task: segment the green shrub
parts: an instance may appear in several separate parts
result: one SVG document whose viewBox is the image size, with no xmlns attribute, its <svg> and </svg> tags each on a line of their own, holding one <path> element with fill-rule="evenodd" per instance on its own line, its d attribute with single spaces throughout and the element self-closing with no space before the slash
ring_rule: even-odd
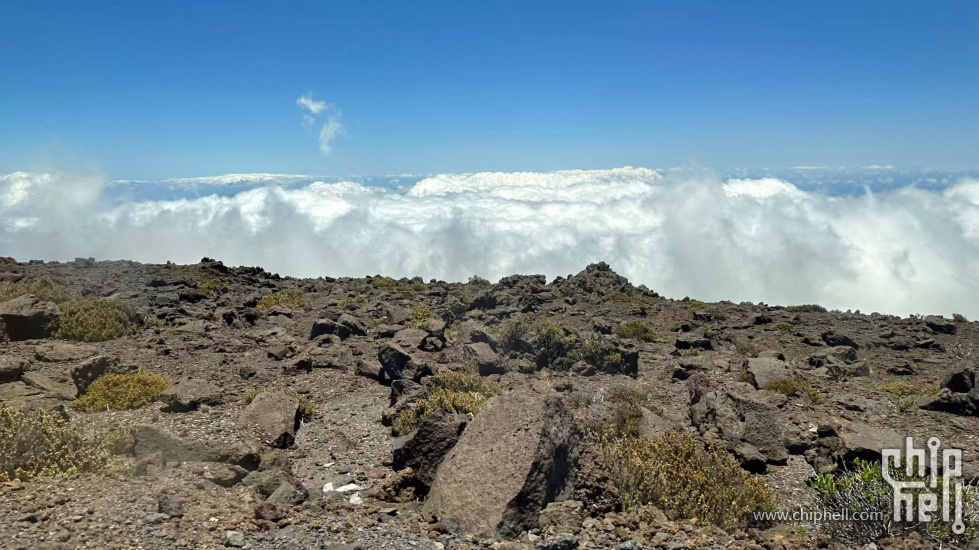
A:
<svg viewBox="0 0 979 550">
<path fill-rule="evenodd" d="M 406 285 L 400 285 L 395 287 L 394 290 L 398 292 L 426 292 L 430 289 L 426 284 L 419 282 L 412 282 Z"/>
<path fill-rule="evenodd" d="M 411 319 L 406 322 L 406 327 L 418 329 L 423 329 L 427 326 L 427 322 L 433 315 L 432 309 L 424 305 L 413 306 L 411 313 Z"/>
<path fill-rule="evenodd" d="M 760 351 L 757 345 L 752 341 L 747 339 L 739 338 L 734 342 L 736 350 L 745 357 L 753 358 L 758 357 Z"/>
<path fill-rule="evenodd" d="M 771 329 L 778 332 L 789 333 L 796 329 L 793 324 L 785 322 L 778 322 L 780 323 L 775 323 L 771 325 Z"/>
<path fill-rule="evenodd" d="M 225 292 L 231 287 L 226 283 L 213 278 L 204 282 L 200 287 L 200 292 L 208 296 Z"/>
<path fill-rule="evenodd" d="M 819 313 L 823 313 L 828 312 L 826 308 L 817 304 L 803 304 L 801 305 L 794 305 L 785 307 L 786 311 L 793 312 L 804 312 Z"/>
<path fill-rule="evenodd" d="M 699 300 L 686 298 L 680 302 L 683 307 L 689 311 L 693 312 L 694 311 L 704 309 L 705 303 Z"/>
<path fill-rule="evenodd" d="M 519 350 L 521 346 L 521 340 L 529 330 L 530 322 L 529 324 L 524 317 L 517 316 L 511 318 L 497 326 L 491 330 L 498 341 L 501 349 L 504 354 Z"/>
<path fill-rule="evenodd" d="M 361 295 L 356 297 L 349 297 L 341 299 L 337 304 L 337 307 L 342 308 L 346 308 L 351 305 L 363 305 L 367 303 L 367 299 Z"/>
<path fill-rule="evenodd" d="M 477 275 L 473 275 L 468 279 L 468 284 L 478 286 L 490 286 L 491 282 L 488 280 L 481 277 Z"/>
<path fill-rule="evenodd" d="M 296 391 L 290 388 L 286 388 L 275 386 L 262 388 L 252 388 L 246 391 L 242 399 L 243 404 L 249 404 L 260 394 L 275 391 L 281 392 L 297 400 L 300 413 L 303 419 L 308 421 L 318 414 L 318 409 L 314 404 Z"/>
<path fill-rule="evenodd" d="M 896 382 L 891 382 L 878 386 L 878 390 L 890 393 L 898 397 L 913 396 L 922 393 L 920 388 L 906 382 L 900 381 Z"/>
<path fill-rule="evenodd" d="M 103 410 L 126 410 L 139 408 L 155 401 L 164 390 L 170 385 L 170 381 L 165 377 L 151 371 L 141 369 L 137 373 L 123 374 L 106 374 L 99 377 L 88 387 L 84 394 L 76 399 L 72 404 L 75 409 L 85 412 L 93 412 Z"/>
<path fill-rule="evenodd" d="M 633 320 L 618 326 L 614 329 L 615 334 L 623 338 L 629 338 L 647 342 L 656 342 L 660 337 L 647 322 L 640 320 Z"/>
<path fill-rule="evenodd" d="M 939 521 L 927 523 L 893 521 L 893 489 L 883 477 L 880 462 L 855 459 L 853 467 L 834 474 L 826 473 L 811 479 L 809 483 L 816 493 L 817 499 L 824 509 L 835 511 L 858 511 L 871 513 L 873 520 L 829 522 L 822 525 L 834 539 L 857 545 L 869 543 L 885 537 L 904 537 L 913 532 L 919 532 L 927 537 L 944 543 L 951 542 L 961 543 L 974 539 L 979 533 L 979 526 L 974 521 L 979 513 L 979 497 L 976 486 L 966 485 L 963 492 L 963 515 L 966 527 L 965 532 L 959 535 L 952 534 L 950 525 Z M 889 468 L 892 475 L 898 481 L 922 481 L 926 489 L 904 489 L 913 496 L 924 491 L 942 493 L 942 478 L 938 477 L 938 489 L 928 489 L 928 476 L 907 475 L 906 464 L 903 460 L 899 466 Z M 932 515 L 941 518 L 942 503 L 939 497 L 937 510 Z"/>
<path fill-rule="evenodd" d="M 953 320 L 957 323 L 964 323 L 968 322 L 967 318 L 963 315 L 959 313 L 953 313 Z"/>
<path fill-rule="evenodd" d="M 782 394 L 791 397 L 799 393 L 807 395 L 813 403 L 823 403 L 823 397 L 819 390 L 812 386 L 810 382 L 800 377 L 786 378 L 777 380 L 768 385 L 764 389 Z"/>
<path fill-rule="evenodd" d="M 423 419 L 439 412 L 458 413 L 475 415 L 490 397 L 499 393 L 499 389 L 478 376 L 459 372 L 447 372 L 436 375 L 428 382 L 430 391 L 426 397 L 418 400 L 412 408 L 404 410 L 399 416 L 396 426 L 399 433 L 406 434 L 414 430 Z"/>
<path fill-rule="evenodd" d="M 292 309 L 296 309 L 309 306 L 310 302 L 302 291 L 298 289 L 286 289 L 265 296 L 260 299 L 257 305 L 258 308 L 264 310 L 270 310 L 276 307 L 281 306 Z"/>
<path fill-rule="evenodd" d="M 60 339 L 89 342 L 98 342 L 110 340 L 132 334 L 138 329 L 139 317 L 127 303 L 112 299 L 101 299 L 93 300 L 77 298 L 62 304 L 59 328 L 55 336 Z"/>
<path fill-rule="evenodd" d="M 910 396 L 904 396 L 899 398 L 896 405 L 900 413 L 907 412 L 912 410 L 916 408 L 917 404 L 917 397 L 908 395 Z"/>
<path fill-rule="evenodd" d="M 580 354 L 581 359 L 591 365 L 608 370 L 614 370 L 619 368 L 622 363 L 622 357 L 616 346 L 601 334 L 594 332 L 587 335 L 581 343 Z"/>
<path fill-rule="evenodd" d="M 390 290 L 398 292 L 426 292 L 430 289 L 426 284 L 419 282 L 410 282 L 404 285 L 401 285 L 393 279 L 388 277 L 376 277 L 371 280 L 371 285 L 376 288 Z"/>
<path fill-rule="evenodd" d="M 63 415 L 42 410 L 24 411 L 0 405 L 0 482 L 16 479 L 25 480 L 39 476 L 68 476 L 85 473 L 100 473 L 110 466 L 113 453 L 120 451 L 130 437 L 127 431 L 116 429 L 100 429 L 77 422 L 72 422 Z"/>
<path fill-rule="evenodd" d="M 737 460 L 725 450 L 705 446 L 683 430 L 672 429 L 656 439 L 633 437 L 605 438 L 600 442 L 612 480 L 619 491 L 624 509 L 650 504 L 662 510 L 670 520 L 697 518 L 701 522 L 712 524 L 725 529 L 744 528 L 753 522 L 752 513 L 774 510 L 776 500 L 762 478 L 753 476 L 741 468 Z"/>
<path fill-rule="evenodd" d="M 393 288 L 397 286 L 397 281 L 388 277 L 382 277 L 376 277 L 371 280 L 371 285 L 376 288 L 383 289 Z"/>
<path fill-rule="evenodd" d="M 0 303 L 17 298 L 24 295 L 33 295 L 40 300 L 60 304 L 68 301 L 75 297 L 75 294 L 66 287 L 54 282 L 47 278 L 42 277 L 40 278 L 34 278 L 13 283 L 0 292 Z"/>
</svg>

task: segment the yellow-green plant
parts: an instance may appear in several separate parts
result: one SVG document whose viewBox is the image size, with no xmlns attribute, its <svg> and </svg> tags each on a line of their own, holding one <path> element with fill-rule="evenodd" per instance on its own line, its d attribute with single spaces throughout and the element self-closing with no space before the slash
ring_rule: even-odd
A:
<svg viewBox="0 0 979 550">
<path fill-rule="evenodd" d="M 211 279 L 204 282 L 200 287 L 200 292 L 206 295 L 212 295 L 226 291 L 230 288 L 228 284 L 216 279 Z"/>
<path fill-rule="evenodd" d="M 619 491 L 624 508 L 650 504 L 659 508 L 672 520 L 696 518 L 700 521 L 727 529 L 742 528 L 752 524 L 754 513 L 774 510 L 776 502 L 775 497 L 762 478 L 754 476 L 743 470 L 737 460 L 725 450 L 705 446 L 683 430 L 673 429 L 654 439 L 630 436 L 602 439 L 600 443 L 612 479 Z"/>
<path fill-rule="evenodd" d="M 32 295 L 42 301 L 53 302 L 59 304 L 69 301 L 76 295 L 66 287 L 47 278 L 42 277 L 23 280 L 13 283 L 0 292 L 0 303 L 28 294 Z"/>
<path fill-rule="evenodd" d="M 382 289 L 393 288 L 397 286 L 397 282 L 393 279 L 388 277 L 380 276 L 381 277 L 376 277 L 371 280 L 371 285 L 376 288 Z"/>
<path fill-rule="evenodd" d="M 489 398 L 499 393 L 499 388 L 476 375 L 460 372 L 445 372 L 432 377 L 428 384 L 430 391 L 427 396 L 417 401 L 413 407 L 402 411 L 397 421 L 396 427 L 400 433 L 404 434 L 414 430 L 422 420 L 438 412 L 458 413 L 475 415 Z"/>
<path fill-rule="evenodd" d="M 110 466 L 113 453 L 120 451 L 130 437 L 127 431 L 117 429 L 107 430 L 76 421 L 72 422 L 65 415 L 41 410 L 26 411 L 0 405 L 0 481 L 15 479 L 25 480 L 39 476 L 69 476 L 84 473 L 100 473 Z"/>
<path fill-rule="evenodd" d="M 361 295 L 356 297 L 347 297 L 342 299 L 338 301 L 337 306 L 342 309 L 350 305 L 363 305 L 367 303 L 367 299 Z"/>
<path fill-rule="evenodd" d="M 659 334 L 647 323 L 641 320 L 632 320 L 618 326 L 614 330 L 615 334 L 621 337 L 634 339 L 646 342 L 655 342 L 660 338 Z"/>
<path fill-rule="evenodd" d="M 122 410 L 135 409 L 146 405 L 156 400 L 163 391 L 170 385 L 170 381 L 164 376 L 154 372 L 142 369 L 135 373 L 123 374 L 106 374 L 99 377 L 88 387 L 84 394 L 77 398 L 72 404 L 75 409 L 85 412 L 92 412 L 109 409 L 116 410 Z"/>
<path fill-rule="evenodd" d="M 798 393 L 808 396 L 811 401 L 815 403 L 823 403 L 823 397 L 821 393 L 808 381 L 800 377 L 790 377 L 776 380 L 768 385 L 764 389 L 782 394 L 791 397 Z"/>
<path fill-rule="evenodd" d="M 791 312 L 810 312 L 823 313 L 828 312 L 826 308 L 817 304 L 804 304 L 800 305 L 793 305 L 785 307 L 785 310 Z"/>
<path fill-rule="evenodd" d="M 953 320 L 957 323 L 964 323 L 968 322 L 967 318 L 963 315 L 959 313 L 953 313 Z"/>
<path fill-rule="evenodd" d="M 412 308 L 411 313 L 411 319 L 405 323 L 408 328 L 423 329 L 427 326 L 427 322 L 433 315 L 432 309 L 424 305 L 419 305 Z"/>
<path fill-rule="evenodd" d="M 104 298 L 95 300 L 78 298 L 62 303 L 59 329 L 55 335 L 57 338 L 74 341 L 97 342 L 115 339 L 134 333 L 138 329 L 139 317 L 126 302 Z"/>
<path fill-rule="evenodd" d="M 891 382 L 878 386 L 878 390 L 890 393 L 898 397 L 913 396 L 922 393 L 921 388 L 905 382 L 899 381 L 897 382 Z"/>
<path fill-rule="evenodd" d="M 258 308 L 264 310 L 270 310 L 280 306 L 286 307 L 292 309 L 296 309 L 309 306 L 311 303 L 302 291 L 298 289 L 285 289 L 262 297 L 257 304 Z"/>
</svg>

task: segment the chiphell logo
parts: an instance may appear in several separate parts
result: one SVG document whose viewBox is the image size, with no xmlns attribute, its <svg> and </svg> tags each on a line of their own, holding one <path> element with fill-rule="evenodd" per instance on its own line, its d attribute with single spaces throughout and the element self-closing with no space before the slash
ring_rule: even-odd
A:
<svg viewBox="0 0 979 550">
<path fill-rule="evenodd" d="M 893 513 L 895 522 L 931 522 L 937 520 L 936 514 L 940 509 L 942 521 L 946 523 L 953 521 L 952 509 L 954 513 L 953 533 L 958 534 L 964 533 L 963 511 L 962 453 L 960 449 L 947 448 L 940 451 L 941 443 L 940 438 L 932 437 L 927 440 L 927 449 L 914 447 L 913 437 L 906 437 L 904 449 L 882 449 L 882 477 L 893 487 Z M 903 458 L 904 476 L 900 475 Z M 927 479 L 926 474 L 926 453 L 928 458 Z M 895 478 L 913 478 L 913 481 Z"/>
</svg>

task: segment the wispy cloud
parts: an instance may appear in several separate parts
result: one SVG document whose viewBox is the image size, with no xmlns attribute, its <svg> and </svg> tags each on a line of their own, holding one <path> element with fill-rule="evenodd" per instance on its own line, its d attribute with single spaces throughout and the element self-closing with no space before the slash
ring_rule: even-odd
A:
<svg viewBox="0 0 979 550">
<path fill-rule="evenodd" d="M 874 164 L 863 168 L 873 170 L 889 170 L 893 168 L 891 165 L 878 165 Z"/>
<path fill-rule="evenodd" d="M 794 166 L 789 169 L 796 170 L 825 170 L 828 168 L 825 166 L 815 166 L 804 165 L 800 166 Z"/>
<path fill-rule="evenodd" d="M 341 112 L 338 108 L 323 101 L 314 100 L 311 93 L 307 93 L 296 99 L 296 105 L 306 111 L 303 115 L 303 124 L 306 129 L 311 131 L 320 120 L 320 116 L 323 115 L 323 122 L 318 135 L 319 149 L 324 155 L 332 152 L 332 144 L 336 137 L 344 133 L 345 129 L 340 121 Z"/>
</svg>

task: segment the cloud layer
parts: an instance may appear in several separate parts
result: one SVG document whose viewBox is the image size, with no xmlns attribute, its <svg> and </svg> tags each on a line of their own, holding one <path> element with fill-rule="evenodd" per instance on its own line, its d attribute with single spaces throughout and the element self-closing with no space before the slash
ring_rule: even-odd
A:
<svg viewBox="0 0 979 550">
<path fill-rule="evenodd" d="M 288 186 L 288 181 L 269 183 L 230 195 L 170 200 L 109 200 L 98 177 L 18 173 L 0 177 L 0 254 L 18 258 L 69 259 L 79 256 L 143 261 L 193 263 L 203 256 L 217 257 L 230 264 L 260 265 L 272 271 L 299 276 L 385 274 L 463 281 L 474 273 L 494 280 L 513 273 L 543 273 L 550 277 L 577 272 L 590 262 L 607 261 L 619 273 L 671 297 L 776 303 L 819 303 L 827 307 L 903 314 L 959 312 L 979 318 L 979 180 L 965 179 L 938 191 L 909 187 L 850 196 L 827 196 L 776 178 L 723 180 L 706 172 L 662 171 L 628 167 L 611 170 L 528 173 L 443 174 L 423 179 L 403 192 L 346 182 Z"/>
<path fill-rule="evenodd" d="M 311 93 L 307 93 L 296 100 L 296 105 L 305 111 L 303 116 L 304 126 L 310 131 L 320 122 L 322 114 L 322 124 L 318 132 L 318 142 L 320 151 L 325 155 L 332 151 L 332 144 L 335 138 L 345 131 L 340 121 L 341 113 L 339 109 L 323 101 L 314 100 Z"/>
</svg>

